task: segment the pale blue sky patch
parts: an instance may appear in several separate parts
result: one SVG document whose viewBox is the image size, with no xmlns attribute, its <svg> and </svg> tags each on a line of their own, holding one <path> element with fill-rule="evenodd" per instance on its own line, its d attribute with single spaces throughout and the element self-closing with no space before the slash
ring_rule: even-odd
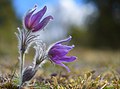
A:
<svg viewBox="0 0 120 89">
<path fill-rule="evenodd" d="M 36 4 L 40 7 L 38 8 L 41 8 L 46 5 L 58 6 L 57 5 L 59 4 L 59 0 L 13 0 L 13 7 L 17 16 L 17 17 L 21 19 L 24 15 L 25 12 L 31 8 Z M 75 0 L 73 1 L 79 4 L 81 4 L 83 0 Z"/>
<path fill-rule="evenodd" d="M 38 8 L 41 8 L 47 4 L 49 3 L 54 5 L 55 4 L 57 3 L 57 0 L 13 0 L 13 7 L 18 18 L 19 16 L 20 20 L 24 15 L 24 13 L 25 13 L 36 4 L 40 7 Z M 51 1 L 52 1 L 52 2 L 51 3 Z"/>
</svg>

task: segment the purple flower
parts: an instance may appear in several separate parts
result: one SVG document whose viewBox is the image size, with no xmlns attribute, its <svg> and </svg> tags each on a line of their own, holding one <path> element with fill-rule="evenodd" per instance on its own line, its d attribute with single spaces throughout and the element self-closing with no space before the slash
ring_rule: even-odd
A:
<svg viewBox="0 0 120 89">
<path fill-rule="evenodd" d="M 24 19 L 23 23 L 25 28 L 29 30 L 32 30 L 32 32 L 35 32 L 42 29 L 47 25 L 51 18 L 52 20 L 53 18 L 53 17 L 49 15 L 49 16 L 46 17 L 42 20 L 41 20 L 47 9 L 47 7 L 45 6 L 40 10 L 38 12 L 34 13 L 37 8 L 37 7 L 36 5 L 33 9 L 29 10 Z"/>
<path fill-rule="evenodd" d="M 70 46 L 64 45 L 62 43 L 70 41 L 72 37 L 71 36 L 69 37 L 68 38 L 57 42 L 49 48 L 48 53 L 48 55 L 51 61 L 58 65 L 62 66 L 67 69 L 68 72 L 70 72 L 69 68 L 65 65 L 64 66 L 63 62 L 69 63 L 67 62 L 72 62 L 77 59 L 76 58 L 75 56 L 67 56 L 65 55 L 69 53 L 68 52 L 74 47 L 74 45 Z"/>
</svg>

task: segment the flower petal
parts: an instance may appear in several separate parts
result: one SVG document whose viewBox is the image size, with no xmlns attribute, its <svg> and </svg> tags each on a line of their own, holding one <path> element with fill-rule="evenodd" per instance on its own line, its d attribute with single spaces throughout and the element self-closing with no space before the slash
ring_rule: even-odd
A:
<svg viewBox="0 0 120 89">
<path fill-rule="evenodd" d="M 43 9 L 42 9 L 36 13 L 31 17 L 31 25 L 34 26 L 39 23 L 41 19 L 45 13 L 47 9 L 46 5 L 45 7 L 44 5 Z"/>
<path fill-rule="evenodd" d="M 35 32 L 44 28 L 50 20 L 50 19 L 54 19 L 53 18 L 52 16 L 48 16 L 45 18 L 38 24 L 34 27 L 33 32 Z"/>
<path fill-rule="evenodd" d="M 61 57 L 65 55 L 70 51 L 66 50 L 51 50 L 51 52 L 49 52 L 49 55 L 52 55 L 52 57 L 56 57 L 57 56 Z"/>
<path fill-rule="evenodd" d="M 65 56 L 63 57 L 60 59 L 58 59 L 62 62 L 67 62 L 65 63 L 69 62 L 72 62 L 77 59 L 76 58 L 75 56 Z"/>
<path fill-rule="evenodd" d="M 52 55 L 52 57 L 58 56 L 61 57 L 66 55 L 74 46 L 75 45 L 71 46 L 70 46 L 58 44 L 54 46 L 53 45 L 53 49 L 52 47 L 48 54 L 51 55 Z"/>
<path fill-rule="evenodd" d="M 24 18 L 24 22 L 23 23 L 25 27 L 29 29 L 30 27 L 30 18 L 36 9 L 36 6 L 34 6 L 34 8 L 28 11 L 26 16 Z"/>
<path fill-rule="evenodd" d="M 54 45 L 51 49 L 63 49 L 70 50 L 76 46 L 73 45 L 71 46 L 59 44 Z"/>
<path fill-rule="evenodd" d="M 72 38 L 72 36 L 69 36 L 69 37 L 63 40 L 61 40 L 55 43 L 56 44 L 61 44 L 65 42 L 69 42 Z"/>
<path fill-rule="evenodd" d="M 65 65 L 63 63 L 54 61 L 54 63 L 63 67 L 69 72 L 70 72 L 70 69 Z"/>
</svg>

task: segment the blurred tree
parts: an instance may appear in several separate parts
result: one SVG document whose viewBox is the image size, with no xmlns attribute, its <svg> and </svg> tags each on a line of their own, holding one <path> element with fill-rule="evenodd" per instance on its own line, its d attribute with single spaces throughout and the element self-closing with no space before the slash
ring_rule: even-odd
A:
<svg viewBox="0 0 120 89">
<path fill-rule="evenodd" d="M 14 23 L 12 22 L 16 23 L 13 21 L 16 21 L 16 17 L 13 9 L 12 6 L 11 1 L 13 0 L 0 0 L 0 28 L 3 27 L 7 27 L 5 26 L 10 25 L 11 28 L 11 25 L 10 24 Z"/>
<path fill-rule="evenodd" d="M 10 53 L 11 52 L 10 48 L 14 49 L 12 47 L 14 43 L 15 45 L 15 37 L 14 32 L 17 26 L 16 21 L 17 23 L 17 21 L 14 11 L 12 7 L 12 0 L 0 0 L 0 56 L 2 56 L 8 54 L 8 51 Z"/>
<path fill-rule="evenodd" d="M 78 47 L 81 46 L 79 47 L 84 46 L 89 46 L 90 45 L 89 42 L 90 44 L 89 40 L 90 42 L 89 37 L 90 35 L 86 29 L 75 26 L 71 25 L 70 30 L 68 33 L 68 35 L 72 35 L 72 41 L 75 45 L 76 46 Z"/>
<path fill-rule="evenodd" d="M 90 38 L 93 47 L 102 48 L 106 47 L 116 49 L 120 48 L 120 0 L 86 0 L 88 4 L 88 2 L 93 2 L 96 6 L 98 10 L 99 14 L 97 19 L 91 24 L 91 20 L 93 19 L 91 15 L 89 18 L 91 18 L 88 23 L 89 28 L 88 26 L 88 28 L 91 35 L 91 40 Z"/>
</svg>

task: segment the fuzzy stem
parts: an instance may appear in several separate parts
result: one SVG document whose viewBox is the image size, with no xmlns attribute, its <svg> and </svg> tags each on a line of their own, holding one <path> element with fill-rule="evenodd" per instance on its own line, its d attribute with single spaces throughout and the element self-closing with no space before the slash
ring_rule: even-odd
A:
<svg viewBox="0 0 120 89">
<path fill-rule="evenodd" d="M 20 53 L 20 76 L 19 81 L 20 85 L 19 89 L 21 89 L 22 81 L 22 74 L 24 67 L 25 54 L 22 50 Z"/>
</svg>

